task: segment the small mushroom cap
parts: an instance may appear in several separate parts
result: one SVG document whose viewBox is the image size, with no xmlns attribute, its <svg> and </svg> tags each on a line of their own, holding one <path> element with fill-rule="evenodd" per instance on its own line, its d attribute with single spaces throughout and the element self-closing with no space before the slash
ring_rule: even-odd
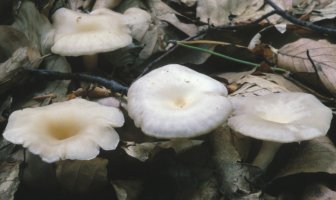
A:
<svg viewBox="0 0 336 200">
<path fill-rule="evenodd" d="M 60 8 L 52 16 L 55 33 L 54 44 L 51 49 L 53 53 L 54 53 L 66 56 L 71 56 L 90 55 L 102 52 L 109 52 L 126 46 L 132 43 L 132 37 L 129 35 L 130 31 L 125 23 L 121 14 L 112 11 L 104 8 L 95 10 L 89 14 L 80 13 L 64 8 Z"/>
<path fill-rule="evenodd" d="M 224 123 L 231 111 L 231 105 L 227 97 L 227 89 L 223 84 L 207 76 L 183 66 L 176 64 L 170 64 L 152 71 L 139 79 L 130 86 L 128 93 L 128 104 L 127 106 L 129 115 L 134 121 L 136 126 L 141 128 L 144 133 L 151 136 L 159 138 L 177 138 L 192 137 L 204 134 L 210 132 L 223 123 Z"/>
<path fill-rule="evenodd" d="M 15 144 L 21 144 L 34 154 L 40 155 L 43 160 L 47 162 L 54 162 L 61 159 L 66 159 L 87 160 L 92 159 L 98 155 L 100 147 L 106 150 L 112 150 L 116 148 L 119 142 L 119 136 L 113 128 L 122 126 L 124 122 L 123 114 L 116 108 L 103 106 L 97 103 L 88 101 L 83 99 L 74 99 L 69 101 L 57 103 L 42 107 L 34 108 L 28 108 L 14 112 L 10 115 L 7 126 L 3 134 L 5 139 Z"/>
<path fill-rule="evenodd" d="M 281 93 L 269 94 L 264 96 L 242 97 L 237 97 L 231 98 L 233 107 L 233 116 L 229 118 L 228 125 L 234 130 L 244 135 L 258 139 L 282 143 L 296 142 L 306 140 L 325 135 L 329 129 L 332 117 L 332 111 L 321 103 L 317 98 L 312 95 L 304 93 Z"/>
</svg>

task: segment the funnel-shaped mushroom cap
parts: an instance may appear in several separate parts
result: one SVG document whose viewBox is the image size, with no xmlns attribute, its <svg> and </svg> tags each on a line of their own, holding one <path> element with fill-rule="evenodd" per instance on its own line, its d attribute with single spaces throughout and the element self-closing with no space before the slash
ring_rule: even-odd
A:
<svg viewBox="0 0 336 200">
<path fill-rule="evenodd" d="M 121 14 L 105 9 L 98 9 L 88 14 L 76 12 L 65 8 L 60 8 L 52 16 L 55 33 L 54 44 L 51 49 L 53 53 L 69 56 L 92 55 L 101 52 L 109 52 L 126 46 L 132 43 L 132 37 L 129 35 L 130 31 L 125 23 Z"/>
<path fill-rule="evenodd" d="M 329 129 L 332 117 L 332 111 L 321 103 L 317 98 L 312 95 L 303 93 L 277 93 L 263 96 L 245 97 L 237 97 L 231 98 L 234 111 L 233 112 L 233 116 L 229 118 L 228 125 L 234 130 L 244 135 L 263 140 L 282 143 L 286 143 L 306 140 L 325 135 Z"/>
<path fill-rule="evenodd" d="M 139 79 L 130 86 L 128 93 L 128 112 L 130 116 L 134 120 L 137 127 L 141 127 L 145 134 L 159 138 L 179 138 L 196 136 L 207 133 L 224 123 L 231 111 L 231 105 L 227 97 L 227 89 L 223 84 L 209 77 L 183 66 L 176 64 L 170 64 L 152 71 Z"/>
<path fill-rule="evenodd" d="M 28 108 L 18 111 L 13 112 L 9 118 L 8 124 L 3 134 L 5 139 L 15 144 L 21 144 L 35 154 L 40 155 L 43 160 L 47 162 L 53 162 L 62 159 L 68 159 L 87 160 L 92 159 L 98 155 L 100 147 L 106 150 L 114 150 L 119 142 L 119 137 L 114 128 L 122 126 L 124 122 L 124 118 L 122 112 L 116 108 L 103 106 L 97 103 L 81 99 L 75 99 L 68 101 L 59 103 L 55 103 L 47 106 L 35 108 Z"/>
</svg>

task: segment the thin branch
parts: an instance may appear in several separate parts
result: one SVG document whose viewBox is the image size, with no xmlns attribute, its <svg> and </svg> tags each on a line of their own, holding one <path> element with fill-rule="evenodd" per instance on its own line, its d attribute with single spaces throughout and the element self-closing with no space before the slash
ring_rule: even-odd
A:
<svg viewBox="0 0 336 200">
<path fill-rule="evenodd" d="M 247 61 L 238 59 L 233 57 L 222 54 L 211 50 L 202 48 L 189 45 L 185 44 L 185 42 L 181 41 L 172 41 L 174 42 L 178 45 L 183 47 L 195 50 L 200 51 L 211 54 L 212 55 L 220 57 L 225 59 L 228 60 L 242 64 L 247 65 L 249 65 L 255 67 L 260 67 L 260 64 Z M 273 67 L 270 68 L 274 71 L 277 71 L 283 73 L 288 71 L 281 68 Z"/>
<path fill-rule="evenodd" d="M 289 14 L 283 10 L 272 1 L 270 0 L 265 0 L 265 2 L 271 6 L 275 11 L 276 13 L 285 19 L 293 23 L 310 29 L 315 31 L 319 33 L 326 34 L 336 34 L 336 29 L 334 28 L 330 28 L 317 25 L 310 22 L 303 21 Z"/>
<path fill-rule="evenodd" d="M 308 51 L 307 49 L 306 54 L 308 58 L 308 59 L 312 65 L 314 69 L 315 73 L 317 77 L 321 84 L 322 83 L 323 83 L 319 75 L 317 65 L 316 67 L 315 63 L 311 57 L 310 54 L 309 49 Z"/>
<path fill-rule="evenodd" d="M 119 92 L 123 94 L 127 94 L 128 87 L 124 86 L 117 82 L 113 80 L 109 80 L 101 77 L 85 74 L 77 73 L 66 73 L 48 70 L 44 70 L 38 69 L 39 70 L 33 69 L 27 69 L 28 72 L 34 75 L 42 77 L 46 77 L 55 80 L 76 80 L 88 82 L 96 83 L 105 87 L 112 90 L 112 91 Z"/>
</svg>

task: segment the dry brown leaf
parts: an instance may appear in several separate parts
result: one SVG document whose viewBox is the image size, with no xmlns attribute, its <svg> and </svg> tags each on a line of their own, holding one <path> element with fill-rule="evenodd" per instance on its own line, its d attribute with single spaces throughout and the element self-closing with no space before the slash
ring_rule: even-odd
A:
<svg viewBox="0 0 336 200">
<path fill-rule="evenodd" d="M 314 139 L 307 142 L 303 142 L 300 146 L 299 150 L 296 153 L 289 161 L 287 165 L 280 171 L 276 178 L 276 179 L 296 174 L 303 173 L 317 173 L 322 172 L 332 174 L 336 174 L 336 159 L 335 161 L 336 153 L 336 149 L 335 147 L 328 137 L 321 137 Z"/>
<path fill-rule="evenodd" d="M 58 180 L 63 188 L 67 189 L 69 191 L 76 193 L 82 193 L 95 191 L 100 189 L 104 187 L 108 184 L 107 173 L 107 166 L 108 162 L 106 159 L 96 158 L 95 159 L 82 161 L 76 160 L 66 160 L 57 162 L 56 171 L 56 175 Z"/>
<path fill-rule="evenodd" d="M 216 26 L 228 24 L 231 22 L 231 18 L 233 18 L 232 22 L 237 23 L 247 23 L 255 20 L 259 18 L 274 9 L 268 5 L 264 6 L 264 2 L 259 0 L 238 0 L 234 1 L 230 0 L 198 0 L 197 9 L 197 17 L 199 17 L 201 21 L 207 23 L 208 21 Z M 272 2 L 274 2 L 278 5 L 286 10 L 291 9 L 292 5 L 291 0 L 276 0 Z M 268 17 L 268 19 L 271 23 L 275 24 L 282 17 L 275 15 Z"/>
<path fill-rule="evenodd" d="M 14 195 L 18 188 L 20 182 L 19 180 L 19 176 L 20 166 L 21 162 L 15 161 L 17 162 L 7 162 L 3 161 L 5 162 L 0 163 L 0 199 L 7 200 L 14 200 Z"/>
<path fill-rule="evenodd" d="M 159 148 L 164 149 L 173 148 L 176 153 L 180 153 L 189 149 L 195 146 L 201 145 L 204 141 L 200 140 L 178 139 L 177 140 L 173 140 L 160 142 L 148 142 L 142 143 L 126 142 L 126 145 L 121 148 L 128 154 L 128 155 L 137 159 L 143 162 L 145 161 L 158 152 L 154 150 Z"/>
<path fill-rule="evenodd" d="M 235 97 L 240 96 L 240 97 L 253 96 L 261 96 L 266 95 L 271 93 L 288 92 L 289 90 L 284 87 L 273 82 L 269 81 L 265 79 L 261 76 L 248 75 L 236 82 L 242 86 L 236 91 L 230 94 L 231 97 Z"/>
<path fill-rule="evenodd" d="M 32 49 L 27 47 L 23 47 L 18 49 L 17 49 L 10 58 L 3 63 L 0 64 L 0 94 L 4 93 L 6 91 L 19 83 L 22 83 L 26 76 L 25 77 L 26 74 L 21 72 L 23 72 L 25 67 L 27 67 L 36 68 L 40 62 L 40 54 L 34 49 Z"/>
<path fill-rule="evenodd" d="M 151 7 L 152 15 L 159 19 L 163 21 L 169 22 L 170 24 L 174 26 L 181 31 L 190 36 L 196 35 L 197 31 L 197 26 L 193 24 L 187 24 L 182 22 L 178 19 L 176 15 L 181 15 L 166 4 L 160 0 L 149 0 L 148 3 Z"/>
<path fill-rule="evenodd" d="M 238 81 L 244 77 L 246 77 L 246 76 L 251 74 L 255 72 L 256 68 L 254 68 L 248 71 L 238 72 L 230 72 L 213 75 L 216 77 L 222 78 L 226 80 L 228 84 L 230 84 Z"/>
<path fill-rule="evenodd" d="M 40 13 L 33 2 L 29 1 L 23 1 L 20 5 L 19 13 L 17 15 L 14 22 L 11 26 L 23 32 L 35 48 L 40 50 L 41 55 L 44 55 L 50 53 L 50 49 L 53 43 L 54 30 L 53 30 L 51 25 L 47 17 Z"/>
<path fill-rule="evenodd" d="M 277 65 L 293 72 L 303 72 L 316 73 L 323 84 L 332 94 L 336 94 L 336 45 L 332 44 L 325 40 L 320 40 L 316 41 L 311 39 L 303 38 L 291 43 L 286 45 L 279 49 L 277 56 Z M 307 51 L 309 51 L 309 54 L 313 61 L 316 67 L 316 70 L 313 64 L 309 60 L 307 55 Z"/>
<path fill-rule="evenodd" d="M 326 19 L 332 19 L 336 17 L 336 1 L 330 1 L 329 4 L 324 7 L 322 7 L 314 9 L 314 13 L 313 11 L 310 15 L 310 21 L 314 22 L 319 21 Z"/>
<path fill-rule="evenodd" d="M 257 169 L 250 166 L 239 163 L 242 159 L 237 148 L 238 146 L 242 147 L 242 146 L 236 144 L 238 141 L 234 139 L 235 136 L 228 127 L 220 127 L 211 135 L 213 146 L 213 157 L 219 176 L 218 178 L 220 183 L 220 190 L 225 192 L 225 196 L 231 199 L 235 196 L 241 197 L 250 194 L 252 190 L 250 183 L 246 180 L 251 180 L 251 177 L 255 176 L 256 171 Z M 243 147 L 244 149 L 240 149 L 240 152 L 247 151 L 250 146 L 247 142 Z"/>
</svg>

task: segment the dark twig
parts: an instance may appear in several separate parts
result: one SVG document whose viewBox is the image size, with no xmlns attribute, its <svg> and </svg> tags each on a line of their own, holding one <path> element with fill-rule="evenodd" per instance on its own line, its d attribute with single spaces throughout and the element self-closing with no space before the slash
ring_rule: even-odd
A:
<svg viewBox="0 0 336 200">
<path fill-rule="evenodd" d="M 283 10 L 273 2 L 270 0 L 265 0 L 266 3 L 270 5 L 274 9 L 276 13 L 285 19 L 293 23 L 310 29 L 315 31 L 319 33 L 326 34 L 334 34 L 336 33 L 336 29 L 334 28 L 330 28 L 317 25 L 310 22 L 308 22 L 300 20 L 289 14 Z"/>
<path fill-rule="evenodd" d="M 308 59 L 312 65 L 314 69 L 316 75 L 320 82 L 323 83 L 319 75 L 317 65 L 316 67 L 315 63 L 311 57 L 310 54 L 309 49 L 308 51 L 307 49 L 306 54 L 308 58 Z"/>
<path fill-rule="evenodd" d="M 117 82 L 113 80 L 109 80 L 101 77 L 85 74 L 77 73 L 67 73 L 52 71 L 48 70 L 44 70 L 38 69 L 40 70 L 32 69 L 27 69 L 28 72 L 34 75 L 38 76 L 45 77 L 55 80 L 76 80 L 88 82 L 96 83 L 103 86 L 116 92 L 121 92 L 119 93 L 125 94 L 127 93 L 128 87 L 124 86 Z"/>
</svg>

